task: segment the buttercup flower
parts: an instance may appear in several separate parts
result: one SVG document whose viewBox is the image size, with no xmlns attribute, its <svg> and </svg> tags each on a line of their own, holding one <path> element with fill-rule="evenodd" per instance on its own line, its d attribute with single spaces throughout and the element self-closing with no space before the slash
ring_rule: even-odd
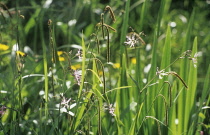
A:
<svg viewBox="0 0 210 135">
<path fill-rule="evenodd" d="M 76 70 L 80 68 L 81 68 L 81 64 L 74 64 L 76 65 L 72 65 L 71 68 L 71 69 Z"/>
<path fill-rule="evenodd" d="M 132 58 L 131 61 L 132 64 L 136 64 L 136 58 Z"/>
<path fill-rule="evenodd" d="M 0 50 L 5 51 L 9 49 L 9 46 L 2 44 L 0 44 Z"/>
<path fill-rule="evenodd" d="M 65 58 L 62 56 L 64 52 L 62 51 L 57 51 L 57 53 L 59 61 L 65 61 Z"/>
<path fill-rule="evenodd" d="M 120 63 L 114 63 L 113 66 L 115 68 L 120 68 Z"/>
<path fill-rule="evenodd" d="M 23 52 L 19 51 L 16 51 L 16 54 L 23 57 L 27 56 L 27 54 Z"/>
</svg>

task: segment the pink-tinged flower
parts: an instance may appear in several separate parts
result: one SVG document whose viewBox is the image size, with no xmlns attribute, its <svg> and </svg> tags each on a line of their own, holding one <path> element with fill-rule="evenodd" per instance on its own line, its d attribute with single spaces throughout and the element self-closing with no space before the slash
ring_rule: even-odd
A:
<svg viewBox="0 0 210 135">
<path fill-rule="evenodd" d="M 139 34 L 138 34 L 134 32 L 131 32 L 127 34 L 126 38 L 126 42 L 123 42 L 127 45 L 130 45 L 131 48 L 136 46 L 136 44 L 140 41 L 142 45 L 145 45 L 146 44 L 142 38 L 139 36 L 144 35 L 144 36 L 146 35 L 142 32 Z"/>
<path fill-rule="evenodd" d="M 82 51 L 79 49 L 76 55 L 76 57 L 77 55 L 79 59 L 82 59 Z"/>
<path fill-rule="evenodd" d="M 5 106 L 1 106 L 0 109 L 0 115 L 3 116 L 4 115 L 6 111 L 6 107 Z"/>
<path fill-rule="evenodd" d="M 70 110 L 76 106 L 76 103 L 70 104 L 71 100 L 72 101 L 70 97 L 69 99 L 64 97 L 62 93 L 61 95 L 62 99 L 61 103 L 56 105 L 57 109 L 55 110 L 60 110 L 61 113 L 65 113 L 64 112 L 69 114 L 69 115 L 73 116 L 76 115 L 72 112 Z"/>
<path fill-rule="evenodd" d="M 193 65 L 196 69 L 197 67 L 197 57 L 200 57 L 202 54 L 202 52 L 196 52 L 193 57 L 191 54 L 192 51 L 190 50 L 188 50 L 184 52 L 180 58 L 182 59 L 187 57 L 189 60 L 192 60 Z"/>
<path fill-rule="evenodd" d="M 197 68 L 197 61 L 198 53 L 196 53 L 195 52 L 194 57 L 191 58 L 192 61 L 195 68 Z"/>
<path fill-rule="evenodd" d="M 81 70 L 74 70 L 73 75 L 74 76 L 77 83 L 79 86 L 81 83 Z"/>
<path fill-rule="evenodd" d="M 114 113 L 115 109 L 113 105 L 114 104 L 111 104 L 107 107 L 109 108 L 104 108 L 104 109 L 109 111 L 109 112 L 112 116 L 116 116 Z"/>
<path fill-rule="evenodd" d="M 68 107 L 69 105 L 70 100 L 71 102 L 71 98 L 68 99 L 64 97 L 63 98 L 61 102 L 61 105 L 65 106 L 63 107 Z"/>
</svg>

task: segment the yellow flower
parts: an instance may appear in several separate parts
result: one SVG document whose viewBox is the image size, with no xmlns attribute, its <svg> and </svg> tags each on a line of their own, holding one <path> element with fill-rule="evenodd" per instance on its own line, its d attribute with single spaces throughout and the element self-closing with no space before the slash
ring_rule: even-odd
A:
<svg viewBox="0 0 210 135">
<path fill-rule="evenodd" d="M 65 61 L 65 58 L 61 56 L 63 53 L 63 51 L 57 51 L 58 59 L 60 61 Z"/>
<path fill-rule="evenodd" d="M 57 51 L 57 55 L 59 56 L 63 54 L 63 51 Z"/>
<path fill-rule="evenodd" d="M 5 45 L 0 43 L 0 50 L 3 50 L 4 51 L 9 49 L 9 46 Z"/>
<path fill-rule="evenodd" d="M 73 65 L 72 64 L 71 69 L 76 70 L 82 67 L 81 66 L 80 64 L 75 64 L 77 65 Z"/>
<path fill-rule="evenodd" d="M 136 58 L 132 58 L 131 61 L 132 64 L 136 64 Z"/>
<path fill-rule="evenodd" d="M 120 63 L 114 63 L 113 67 L 115 68 L 119 68 L 120 67 Z"/>
<path fill-rule="evenodd" d="M 99 75 L 103 75 L 103 73 L 100 69 L 99 74 Z"/>
<path fill-rule="evenodd" d="M 16 54 L 21 56 L 24 57 L 28 54 L 25 53 L 20 51 L 16 51 Z"/>
<path fill-rule="evenodd" d="M 65 61 L 65 58 L 60 56 L 58 57 L 59 61 Z"/>
</svg>

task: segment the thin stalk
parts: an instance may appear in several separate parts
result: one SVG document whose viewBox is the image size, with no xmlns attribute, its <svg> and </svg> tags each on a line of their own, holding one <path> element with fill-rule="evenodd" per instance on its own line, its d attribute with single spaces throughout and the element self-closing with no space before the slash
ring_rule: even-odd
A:
<svg viewBox="0 0 210 135">
<path fill-rule="evenodd" d="M 47 48 L 45 43 L 44 34 L 43 23 L 42 25 L 44 14 L 44 10 L 42 10 L 40 14 L 39 26 L 40 30 L 40 36 L 43 52 L 43 57 L 44 73 L 44 80 L 45 78 L 44 82 L 45 96 L 45 116 L 47 120 L 48 117 L 48 92 L 49 94 L 48 83 L 49 83 L 48 80 L 48 69 L 47 54 Z"/>
</svg>

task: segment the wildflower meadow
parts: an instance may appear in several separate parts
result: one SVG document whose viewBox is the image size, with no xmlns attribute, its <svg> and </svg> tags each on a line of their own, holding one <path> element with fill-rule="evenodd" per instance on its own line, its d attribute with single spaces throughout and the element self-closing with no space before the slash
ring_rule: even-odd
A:
<svg viewBox="0 0 210 135">
<path fill-rule="evenodd" d="M 210 0 L 123 0 L 119 1 L 103 0 L 28 0 L 0 0 L 0 135 L 110 135 L 210 135 L 210 5 Z"/>
</svg>

